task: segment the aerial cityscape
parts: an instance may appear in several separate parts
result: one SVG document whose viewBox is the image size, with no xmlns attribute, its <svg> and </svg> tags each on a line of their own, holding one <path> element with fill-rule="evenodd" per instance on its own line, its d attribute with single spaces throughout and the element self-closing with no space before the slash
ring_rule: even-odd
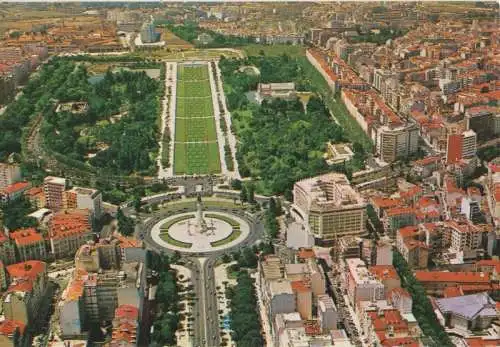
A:
<svg viewBox="0 0 500 347">
<path fill-rule="evenodd" d="M 164 346 L 197 347 L 493 347 L 500 346 L 500 13 L 499 1 L 177 2 L 55 2 L 1 2 L 0 12 L 0 347 L 160 347 Z"/>
</svg>

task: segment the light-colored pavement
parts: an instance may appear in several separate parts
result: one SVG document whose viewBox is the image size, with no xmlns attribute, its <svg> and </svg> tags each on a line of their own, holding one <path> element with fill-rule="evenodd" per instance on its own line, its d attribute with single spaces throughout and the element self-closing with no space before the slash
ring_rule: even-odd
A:
<svg viewBox="0 0 500 347">
<path fill-rule="evenodd" d="M 193 243 L 191 248 L 178 247 L 168 243 L 160 237 L 161 229 L 160 229 L 163 224 L 175 218 L 183 216 L 192 215 L 192 212 L 187 212 L 185 213 L 177 214 L 163 219 L 155 224 L 152 228 L 150 234 L 153 241 L 160 246 L 172 250 L 176 250 L 185 253 L 195 253 L 215 251 L 219 251 L 233 247 L 247 238 L 250 232 L 250 227 L 248 223 L 241 218 L 238 217 L 233 214 L 229 214 L 222 212 L 216 212 L 217 215 L 220 215 L 234 220 L 240 224 L 240 229 L 241 233 L 237 239 L 218 247 L 212 247 L 209 243 L 224 238 L 222 234 L 217 236 L 217 239 L 213 239 L 211 235 L 204 234 L 204 235 L 199 234 L 194 237 L 189 235 L 186 221 L 180 222 L 181 223 L 185 223 L 185 234 L 183 239 L 176 239 L 183 242 Z M 176 233 L 176 237 L 181 237 L 180 231 Z M 183 226 L 179 226 L 180 229 Z"/>
<path fill-rule="evenodd" d="M 193 341 L 189 334 L 188 329 L 188 313 L 193 314 L 192 306 L 188 305 L 188 300 L 184 300 L 179 303 L 184 304 L 184 310 L 179 313 L 184 314 L 184 319 L 180 322 L 184 328 L 181 332 L 179 329 L 176 333 L 177 341 L 178 346 L 184 346 L 188 347 L 193 346 Z M 178 282 L 188 285 L 191 283 L 191 278 L 192 274 L 191 270 L 186 267 L 180 265 L 172 264 L 170 267 L 177 271 L 177 277 L 182 276 L 182 280 Z"/>
<path fill-rule="evenodd" d="M 221 124 L 220 119 L 221 116 L 219 106 L 217 89 L 216 88 L 216 82 L 214 79 L 214 73 L 213 68 L 211 63 L 206 63 L 208 64 L 209 76 L 211 91 L 213 107 L 215 123 L 216 123 L 216 132 L 219 152 L 221 168 L 221 173 L 226 176 L 230 173 L 228 171 L 224 153 L 225 138 L 220 125 Z"/>
<path fill-rule="evenodd" d="M 177 64 L 176 62 L 167 62 L 165 72 L 165 94 L 162 106 L 162 117 L 161 134 L 159 146 L 158 166 L 159 168 L 158 176 L 160 179 L 174 176 L 173 175 L 174 153 L 175 123 L 176 101 Z M 169 146 L 169 167 L 164 168 L 161 161 L 163 150 L 163 138 L 166 124 L 168 124 L 168 128 L 170 132 L 170 136 L 171 140 Z M 171 91 L 171 95 L 168 95 L 169 86 Z"/>
<path fill-rule="evenodd" d="M 231 116 L 227 108 L 225 94 L 224 95 L 221 73 L 217 60 L 215 64 L 216 76 L 218 87 L 219 92 L 218 96 L 222 104 L 224 114 L 223 116 L 226 122 L 227 130 L 226 136 L 228 141 L 229 146 L 231 150 L 234 168 L 234 172 L 231 172 L 232 178 L 241 179 L 239 171 L 238 163 L 236 159 L 236 138 L 231 131 L 232 126 Z M 219 113 L 220 118 L 220 111 L 218 107 Z"/>
</svg>

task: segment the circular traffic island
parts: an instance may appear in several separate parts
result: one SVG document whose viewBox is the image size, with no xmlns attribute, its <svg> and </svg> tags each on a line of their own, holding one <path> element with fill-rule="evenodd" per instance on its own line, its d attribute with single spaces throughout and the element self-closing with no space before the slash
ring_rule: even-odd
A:
<svg viewBox="0 0 500 347">
<path fill-rule="evenodd" d="M 151 238 L 157 245 L 168 249 L 185 253 L 206 253 L 218 251 L 233 247 L 245 240 L 248 236 L 250 231 L 250 226 L 246 221 L 239 217 L 229 213 L 223 212 L 204 212 L 200 211 L 182 213 L 165 218 L 154 225 L 151 230 Z"/>
</svg>

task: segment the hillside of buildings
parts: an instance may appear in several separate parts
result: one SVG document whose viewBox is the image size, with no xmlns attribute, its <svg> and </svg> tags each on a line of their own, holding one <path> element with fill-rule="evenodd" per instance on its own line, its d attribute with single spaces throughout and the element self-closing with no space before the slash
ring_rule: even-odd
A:
<svg viewBox="0 0 500 347">
<path fill-rule="evenodd" d="M 0 347 L 137 346 L 415 347 L 426 346 L 495 347 L 500 345 L 500 34 L 497 2 L 392 2 L 288 3 L 162 3 L 0 4 L 0 321 Z"/>
</svg>

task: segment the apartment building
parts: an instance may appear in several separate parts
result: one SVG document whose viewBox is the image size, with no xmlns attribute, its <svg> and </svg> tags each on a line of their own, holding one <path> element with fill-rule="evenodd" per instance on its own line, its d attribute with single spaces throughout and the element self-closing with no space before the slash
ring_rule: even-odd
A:
<svg viewBox="0 0 500 347">
<path fill-rule="evenodd" d="M 28 228 L 24 229 L 19 229 L 9 234 L 10 237 L 14 244 L 15 244 L 19 260 L 23 262 L 30 260 L 45 260 L 47 257 L 47 252 L 44 239 L 41 234 L 37 232 L 34 228 Z"/>
<path fill-rule="evenodd" d="M 411 325 L 401 314 L 397 309 L 387 309 L 376 312 L 369 312 L 369 317 L 371 320 L 369 327 L 368 337 L 369 345 L 380 346 L 419 346 L 420 344 L 418 338 L 420 333 L 417 325 Z"/>
<path fill-rule="evenodd" d="M 387 302 L 395 308 L 399 310 L 402 315 L 408 314 L 412 314 L 412 305 L 413 303 L 411 294 L 406 290 L 400 287 L 397 287 L 387 292 L 386 298 Z"/>
<path fill-rule="evenodd" d="M 394 266 L 390 265 L 372 265 L 368 269 L 374 276 L 374 277 L 384 285 L 385 291 L 386 293 L 396 288 L 401 287 L 401 282 L 399 277 Z"/>
<path fill-rule="evenodd" d="M 483 249 L 482 245 L 487 231 L 483 228 L 476 226 L 469 222 L 451 221 L 447 221 L 445 224 L 446 228 L 446 232 L 449 236 L 447 237 L 451 240 L 450 250 L 452 253 L 463 252 L 467 252 L 479 250 Z"/>
<path fill-rule="evenodd" d="M 396 236 L 396 247 L 411 268 L 427 268 L 431 248 L 429 247 L 428 243 L 421 240 L 422 238 L 426 240 L 430 239 L 428 233 L 427 236 L 423 235 L 422 230 L 415 226 L 408 226 L 398 230 Z"/>
<path fill-rule="evenodd" d="M 304 263 L 288 264 L 284 264 L 284 278 L 285 278 L 291 281 L 306 281 L 310 286 L 314 295 L 316 296 L 321 295 L 325 293 L 326 286 L 325 277 L 323 272 L 318 265 L 315 258 L 308 258 Z"/>
<path fill-rule="evenodd" d="M 269 281 L 266 285 L 266 290 L 263 294 L 263 302 L 268 314 L 268 318 L 273 322 L 276 314 L 281 313 L 289 313 L 296 312 L 296 302 L 295 295 L 292 288 L 290 281 L 285 279 L 278 279 Z"/>
<path fill-rule="evenodd" d="M 86 320 L 84 302 L 83 298 L 84 290 L 84 280 L 80 278 L 80 270 L 77 269 L 75 274 L 63 292 L 57 308 L 59 313 L 59 322 L 62 337 L 67 339 L 72 338 L 78 338 L 85 337 L 85 330 Z"/>
<path fill-rule="evenodd" d="M 363 261 L 358 258 L 345 259 L 348 272 L 345 275 L 345 280 L 348 296 L 354 307 L 357 301 L 382 300 L 385 296 L 385 291 L 384 286 L 368 269 Z"/>
<path fill-rule="evenodd" d="M 24 336 L 26 325 L 21 322 L 7 319 L 0 322 L 0 346 L 5 347 L 16 347 L 21 346 L 25 343 L 24 340 Z"/>
<path fill-rule="evenodd" d="M 387 126 L 383 126 L 378 129 L 376 145 L 377 151 L 380 155 L 380 159 L 385 162 L 390 163 L 402 158 L 408 157 L 412 154 L 417 152 L 418 148 L 419 131 L 417 125 L 410 123 L 395 127 Z"/>
<path fill-rule="evenodd" d="M 49 176 L 44 179 L 43 188 L 45 197 L 46 203 L 45 201 L 45 206 L 50 209 L 57 210 L 64 208 L 64 192 L 66 188 L 66 179 L 58 177 Z"/>
<path fill-rule="evenodd" d="M 438 296 L 443 294 L 444 289 L 448 287 L 455 287 L 463 285 L 471 285 L 478 286 L 490 284 L 491 275 L 487 273 L 477 272 L 458 272 L 436 271 L 421 271 L 417 270 L 415 273 L 415 277 L 424 287 L 429 294 Z"/>
<path fill-rule="evenodd" d="M 8 186 L 12 184 L 21 180 L 21 172 L 20 167 L 19 165 L 4 163 L 0 163 L 0 189 L 6 188 Z"/>
<path fill-rule="evenodd" d="M 449 134 L 447 138 L 446 157 L 446 164 L 452 164 L 457 163 L 464 159 L 474 158 L 476 154 L 477 150 L 477 134 L 472 130 L 468 130 L 461 133 L 457 133 Z"/>
<path fill-rule="evenodd" d="M 93 239 L 93 235 L 90 220 L 90 215 L 88 210 L 64 210 L 53 215 L 49 223 L 49 236 L 51 252 L 56 259 L 67 257 L 73 257 L 78 249 L 83 245 Z"/>
<path fill-rule="evenodd" d="M 292 290 L 295 295 L 296 303 L 296 310 L 300 315 L 303 320 L 312 320 L 312 311 L 313 297 L 312 292 L 311 285 L 310 281 L 304 280 L 298 280 L 296 281 L 291 281 L 290 283 Z"/>
<path fill-rule="evenodd" d="M 15 182 L 2 189 L 0 189 L 0 204 L 6 204 L 10 201 L 12 201 L 20 199 L 24 194 L 24 192 L 28 190 L 31 186 L 32 185 L 28 182 Z"/>
<path fill-rule="evenodd" d="M 29 201 L 32 207 L 36 209 L 40 209 L 45 207 L 45 197 L 43 187 L 32 187 L 24 193 L 25 196 Z"/>
<path fill-rule="evenodd" d="M 112 335 L 112 339 L 110 343 L 110 347 L 135 347 L 137 344 L 137 338 L 139 330 L 139 312 L 138 308 L 131 305 L 122 305 L 116 308 L 113 322 Z"/>
<path fill-rule="evenodd" d="M 351 187 L 345 175 L 336 173 L 329 173 L 327 174 L 302 180 L 295 183 L 293 192 L 294 198 L 294 203 L 291 210 L 302 220 L 308 223 L 311 233 L 314 235 L 316 244 L 330 244 L 336 239 L 346 236 L 359 236 L 365 232 L 366 210 L 366 203 L 362 197 Z"/>
<path fill-rule="evenodd" d="M 6 265 L 16 263 L 16 253 L 15 244 L 4 234 L 3 230 L 0 230 L 0 261 L 1 261 Z"/>
<path fill-rule="evenodd" d="M 500 114 L 497 107 L 489 106 L 477 106 L 468 109 L 465 113 L 466 127 L 467 130 L 473 130 L 477 134 L 477 138 L 482 142 L 486 141 L 495 137 L 499 135 L 497 124 Z"/>
<path fill-rule="evenodd" d="M 324 294 L 318 296 L 317 303 L 317 314 L 318 320 L 322 333 L 325 333 L 337 329 L 337 324 L 339 319 L 339 315 L 336 307 L 332 298 L 328 295 Z"/>
<path fill-rule="evenodd" d="M 64 208 L 71 209 L 86 209 L 90 211 L 91 216 L 93 220 L 99 219 L 102 214 L 102 194 L 97 190 L 89 188 L 73 187 L 72 189 L 64 192 L 64 198 L 65 204 Z"/>
<path fill-rule="evenodd" d="M 21 322 L 25 325 L 35 324 L 39 318 L 38 314 L 44 301 L 46 291 L 48 282 L 46 264 L 40 261 L 28 261 L 7 266 L 6 270 L 10 279 L 10 284 L 3 299 L 3 308 L 5 317 L 8 319 Z"/>
</svg>

